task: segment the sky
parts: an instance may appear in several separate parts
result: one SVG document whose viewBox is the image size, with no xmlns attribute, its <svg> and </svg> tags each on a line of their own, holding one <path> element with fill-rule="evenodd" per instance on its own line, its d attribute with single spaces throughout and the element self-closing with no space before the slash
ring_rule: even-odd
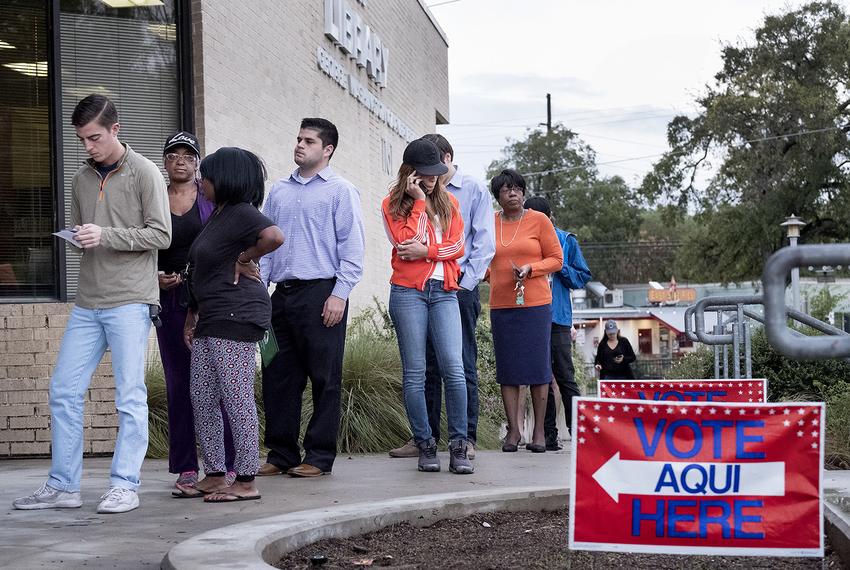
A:
<svg viewBox="0 0 850 570">
<path fill-rule="evenodd" d="M 553 122 L 560 122 L 575 132 L 596 151 L 600 172 L 606 176 L 618 175 L 636 187 L 666 147 L 666 125 L 677 114 L 694 115 L 698 108 L 694 102 L 721 68 L 721 46 L 728 43 L 753 42 L 754 33 L 767 14 L 777 14 L 806 3 L 796 0 L 523 0 L 430 0 L 426 1 L 448 38 L 450 124 L 437 128 L 454 146 L 456 163 L 467 172 L 483 179 L 489 162 L 499 157 L 507 138 L 522 138 L 528 129 L 546 121 L 546 93 L 551 93 Z M 840 2 L 850 10 L 850 0 Z"/>
</svg>

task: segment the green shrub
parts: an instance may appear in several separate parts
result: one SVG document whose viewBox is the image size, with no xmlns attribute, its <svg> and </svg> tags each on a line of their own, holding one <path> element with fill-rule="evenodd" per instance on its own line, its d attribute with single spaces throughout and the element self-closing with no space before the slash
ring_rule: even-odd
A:
<svg viewBox="0 0 850 570">
<path fill-rule="evenodd" d="M 782 355 L 771 346 L 763 329 L 758 329 L 752 336 L 752 363 L 753 377 L 768 379 L 768 399 L 773 402 L 790 401 L 824 401 L 827 406 L 827 422 L 825 460 L 829 467 L 844 469 L 850 467 L 850 372 L 850 364 L 843 360 L 793 360 Z M 683 358 L 667 373 L 666 378 L 710 378 L 714 376 L 714 357 L 712 348 L 703 347 Z"/>
</svg>

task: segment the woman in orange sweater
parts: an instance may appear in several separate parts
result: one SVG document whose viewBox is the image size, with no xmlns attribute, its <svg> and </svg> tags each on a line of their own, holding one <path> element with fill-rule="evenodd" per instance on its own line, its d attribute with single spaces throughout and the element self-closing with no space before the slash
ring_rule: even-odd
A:
<svg viewBox="0 0 850 570">
<path fill-rule="evenodd" d="M 545 453 L 544 420 L 548 386 L 552 378 L 550 346 L 551 322 L 551 292 L 547 275 L 562 269 L 563 253 L 551 221 L 544 214 L 523 208 L 526 182 L 516 170 L 505 169 L 491 181 L 491 191 L 501 207 L 501 211 L 495 214 L 496 252 L 489 269 L 491 322 L 496 362 L 497 374 L 509 427 L 502 450 L 515 453 L 521 436 L 516 420 L 519 409 L 519 386 L 530 384 L 535 421 L 532 442 L 526 446 L 532 452 Z"/>
<path fill-rule="evenodd" d="M 391 259 L 392 271 L 389 310 L 396 332 L 402 361 L 404 401 L 414 440 L 419 450 L 418 470 L 429 472 L 440 471 L 437 449 L 428 420 L 425 395 L 426 341 L 430 337 L 444 381 L 449 438 L 450 472 L 464 474 L 473 473 L 473 466 L 467 456 L 467 393 L 462 357 L 462 331 L 457 296 L 459 269 L 457 261 L 464 253 L 463 221 L 456 198 L 448 192 L 439 177 L 448 171 L 438 148 L 432 141 L 418 139 L 407 145 L 396 181 L 382 204 L 383 219 L 388 238 L 393 246 Z"/>
</svg>

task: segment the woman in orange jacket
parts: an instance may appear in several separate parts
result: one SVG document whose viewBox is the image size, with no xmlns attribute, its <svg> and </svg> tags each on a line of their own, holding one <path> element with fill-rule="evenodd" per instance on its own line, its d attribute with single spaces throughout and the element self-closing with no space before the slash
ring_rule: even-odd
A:
<svg viewBox="0 0 850 570">
<path fill-rule="evenodd" d="M 448 192 L 440 178 L 448 170 L 436 145 L 431 141 L 420 139 L 410 143 L 405 150 L 397 178 L 382 204 L 383 219 L 388 238 L 393 246 L 391 259 L 392 269 L 389 310 L 396 332 L 402 361 L 404 401 L 414 440 L 419 450 L 418 470 L 429 472 L 440 471 L 440 463 L 428 420 L 425 395 L 426 341 L 430 337 L 444 381 L 449 434 L 450 472 L 464 474 L 473 473 L 473 466 L 467 455 L 467 394 L 462 358 L 462 332 L 456 293 L 459 279 L 458 259 L 464 254 L 463 222 L 456 198 Z"/>
</svg>

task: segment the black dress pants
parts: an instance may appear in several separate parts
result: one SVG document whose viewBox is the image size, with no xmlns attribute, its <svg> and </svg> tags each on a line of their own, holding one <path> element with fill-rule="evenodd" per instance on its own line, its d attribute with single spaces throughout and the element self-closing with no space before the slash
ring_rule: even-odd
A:
<svg viewBox="0 0 850 570">
<path fill-rule="evenodd" d="M 571 431 L 572 403 L 572 398 L 581 394 L 574 378 L 574 368 L 572 358 L 571 327 L 553 323 L 551 337 L 552 371 L 562 399 L 568 431 Z M 547 406 L 544 424 L 544 429 L 547 442 L 557 441 L 558 433 L 556 421 L 556 406 L 554 392 L 550 384 L 547 401 Z"/>
<path fill-rule="evenodd" d="M 263 371 L 263 395 L 266 425 L 264 442 L 270 451 L 267 461 L 283 469 L 306 463 L 327 472 L 331 472 L 337 451 L 337 439 L 339 428 L 342 367 L 348 309 L 347 305 L 341 322 L 329 328 L 323 324 L 322 313 L 324 303 L 333 291 L 335 279 L 305 281 L 289 281 L 278 284 L 272 296 L 272 324 L 280 351 Z M 303 394 L 309 379 L 312 385 L 313 413 L 307 427 L 303 442 L 304 452 L 303 460 L 299 440 Z"/>
</svg>

